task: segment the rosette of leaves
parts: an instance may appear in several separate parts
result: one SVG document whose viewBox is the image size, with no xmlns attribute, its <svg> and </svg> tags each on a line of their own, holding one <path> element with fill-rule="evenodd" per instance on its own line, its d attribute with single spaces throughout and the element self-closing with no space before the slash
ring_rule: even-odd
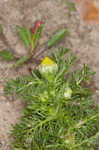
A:
<svg viewBox="0 0 99 150">
<path fill-rule="evenodd" d="M 16 124 L 11 132 L 11 137 L 13 137 L 12 150 L 95 150 L 96 142 L 99 136 L 99 107 L 94 107 L 94 102 L 92 98 L 91 99 L 92 93 L 88 88 L 83 85 L 83 82 L 86 82 L 88 84 L 94 73 L 85 65 L 79 70 L 72 72 L 71 67 L 76 65 L 76 58 L 74 54 L 70 54 L 67 58 L 65 55 L 68 51 L 68 49 L 59 48 L 57 52 L 53 52 L 51 58 L 57 65 L 58 67 L 57 73 L 56 73 L 52 82 L 49 82 L 46 78 L 42 77 L 42 76 L 38 70 L 33 70 L 32 75 L 28 75 L 22 76 L 14 80 L 10 80 L 5 87 L 4 91 L 6 95 L 11 94 L 18 95 L 28 103 L 24 111 L 19 123 Z M 71 96 L 65 95 L 67 87 L 71 92 Z"/>
<path fill-rule="evenodd" d="M 16 63 L 14 65 L 15 68 L 19 67 L 25 63 L 29 62 L 33 62 L 37 64 L 38 64 L 40 60 L 37 58 L 40 56 L 47 50 L 51 48 L 61 41 L 66 35 L 67 34 L 67 30 L 65 28 L 58 31 L 47 41 L 44 44 L 40 45 L 40 49 L 38 53 L 37 51 L 37 55 L 36 53 L 35 55 L 37 47 L 38 46 L 41 35 L 41 34 L 43 27 L 43 22 L 39 20 L 37 20 L 36 22 L 35 20 L 34 27 L 30 28 L 29 28 L 25 25 L 22 27 L 21 27 L 17 25 L 16 24 L 16 29 L 18 33 L 18 35 L 22 43 L 24 44 L 25 48 L 29 50 L 29 51 L 28 55 L 20 57 L 21 56 L 17 56 L 16 52 L 14 52 L 5 35 L 3 31 L 3 28 L 1 24 L 0 25 L 0 41 L 1 39 L 6 46 L 7 46 L 7 50 L 3 49 L 5 50 L 0 50 L 0 59 L 2 59 L 8 62 L 12 61 L 16 61 Z"/>
</svg>

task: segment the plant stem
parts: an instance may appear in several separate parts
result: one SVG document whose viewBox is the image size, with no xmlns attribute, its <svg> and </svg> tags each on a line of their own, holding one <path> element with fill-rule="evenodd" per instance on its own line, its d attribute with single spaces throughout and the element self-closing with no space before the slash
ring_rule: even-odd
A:
<svg viewBox="0 0 99 150">
<path fill-rule="evenodd" d="M 57 118 L 53 117 L 49 118 L 51 117 L 48 118 L 40 122 L 36 127 L 31 129 L 31 130 L 35 130 L 33 131 L 35 132 L 37 128 L 47 123 L 48 122 L 52 121 L 53 120 Z"/>
</svg>

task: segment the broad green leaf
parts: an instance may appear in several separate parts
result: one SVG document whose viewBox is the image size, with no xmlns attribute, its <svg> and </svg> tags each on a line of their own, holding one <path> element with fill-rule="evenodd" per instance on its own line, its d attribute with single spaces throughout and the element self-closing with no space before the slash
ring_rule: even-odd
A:
<svg viewBox="0 0 99 150">
<path fill-rule="evenodd" d="M 30 45 L 32 41 L 31 33 L 29 29 L 25 24 L 24 26 L 24 30 L 27 38 L 29 42 Z"/>
<path fill-rule="evenodd" d="M 1 23 L 0 26 L 0 33 L 3 33 L 3 29 Z"/>
<path fill-rule="evenodd" d="M 1 52 L 0 50 L 0 58 L 1 58 L 7 61 L 11 61 L 14 60 L 14 57 L 12 53 L 6 50 L 2 50 Z"/>
<path fill-rule="evenodd" d="M 40 26 L 38 30 L 35 34 L 32 35 L 32 47 L 31 54 L 33 55 L 34 48 L 36 47 L 39 41 L 41 32 L 43 28 L 43 26 Z"/>
<path fill-rule="evenodd" d="M 43 26 L 40 26 L 37 33 L 35 35 L 35 42 L 34 40 L 35 46 L 36 46 L 39 41 L 41 32 L 42 32 Z"/>
<path fill-rule="evenodd" d="M 15 63 L 17 64 L 14 64 L 14 67 L 17 68 L 18 67 L 27 61 L 30 57 L 29 56 L 25 56 L 21 58 Z"/>
<path fill-rule="evenodd" d="M 48 42 L 48 46 L 51 47 L 55 45 L 56 45 L 56 43 L 60 42 L 65 36 L 67 32 L 67 30 L 65 29 L 61 29 L 61 30 L 57 32 L 57 33 L 52 36 L 52 37 Z"/>
<path fill-rule="evenodd" d="M 27 37 L 27 35 L 23 28 L 22 28 L 17 25 L 16 28 L 23 43 L 26 47 L 29 47 L 30 46 L 30 42 Z"/>
</svg>

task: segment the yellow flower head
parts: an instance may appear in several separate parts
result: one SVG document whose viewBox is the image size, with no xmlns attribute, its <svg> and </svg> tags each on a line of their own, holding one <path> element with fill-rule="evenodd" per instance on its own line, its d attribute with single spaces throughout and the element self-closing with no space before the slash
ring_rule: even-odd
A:
<svg viewBox="0 0 99 150">
<path fill-rule="evenodd" d="M 56 63 L 49 58 L 50 57 L 45 57 L 42 61 L 40 65 L 42 66 L 43 65 L 47 66 L 51 66 Z"/>
<path fill-rule="evenodd" d="M 51 81 L 53 80 L 57 71 L 58 71 L 58 67 L 56 63 L 48 57 L 45 57 L 42 61 L 39 67 L 39 70 L 40 72 L 43 76 L 44 77 L 48 80 Z"/>
<path fill-rule="evenodd" d="M 43 72 L 50 73 L 48 72 L 53 73 L 54 73 L 55 70 L 55 73 L 58 69 L 58 66 L 57 65 L 54 61 L 47 57 L 45 57 L 42 61 L 39 67 L 40 71 Z"/>
</svg>

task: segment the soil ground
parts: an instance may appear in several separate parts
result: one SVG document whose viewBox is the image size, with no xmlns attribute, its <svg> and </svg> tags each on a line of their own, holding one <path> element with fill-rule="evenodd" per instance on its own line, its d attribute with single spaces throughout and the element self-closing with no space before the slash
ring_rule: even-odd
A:
<svg viewBox="0 0 99 150">
<path fill-rule="evenodd" d="M 79 64 L 81 67 L 83 63 L 85 63 L 89 65 L 94 72 L 95 70 L 96 74 L 94 80 L 97 87 L 99 90 L 99 76 L 98 78 L 99 72 L 99 28 L 97 27 L 92 27 L 85 24 L 80 17 L 77 11 L 73 12 L 72 11 L 69 17 L 67 14 L 67 10 L 66 6 L 62 3 L 62 0 L 28 0 L 30 1 L 24 0 L 0 0 L 0 22 L 3 26 L 5 35 L 12 47 L 15 52 L 19 55 L 25 55 L 27 54 L 27 50 L 25 48 L 21 43 L 18 37 L 15 29 L 15 25 L 19 25 L 21 26 L 24 24 L 29 25 L 27 26 L 32 27 L 35 20 L 40 19 L 44 21 L 44 28 L 40 42 L 40 44 L 42 44 L 48 40 L 50 36 L 58 30 L 64 27 L 68 28 L 68 33 L 66 38 L 64 40 L 60 45 L 64 45 L 64 47 L 66 47 L 70 48 L 75 52 L 79 59 Z M 12 98 L 8 99 L 3 96 L 3 87 L 6 81 L 10 78 L 11 78 L 15 77 L 24 73 L 28 73 L 27 65 L 25 65 L 19 69 L 15 71 L 12 67 L 13 63 L 7 63 L 1 60 L 0 61 L 0 150 L 10 150 L 10 141 L 8 137 L 13 124 L 15 124 L 20 116 L 23 108 L 23 104 L 19 100 L 15 100 Z M 0 41 L 0 50 L 5 49 L 7 49 L 4 44 Z M 98 90 L 97 90 L 95 95 L 96 103 L 99 104 L 98 95 Z M 33 63 L 31 66 L 33 67 Z"/>
</svg>

